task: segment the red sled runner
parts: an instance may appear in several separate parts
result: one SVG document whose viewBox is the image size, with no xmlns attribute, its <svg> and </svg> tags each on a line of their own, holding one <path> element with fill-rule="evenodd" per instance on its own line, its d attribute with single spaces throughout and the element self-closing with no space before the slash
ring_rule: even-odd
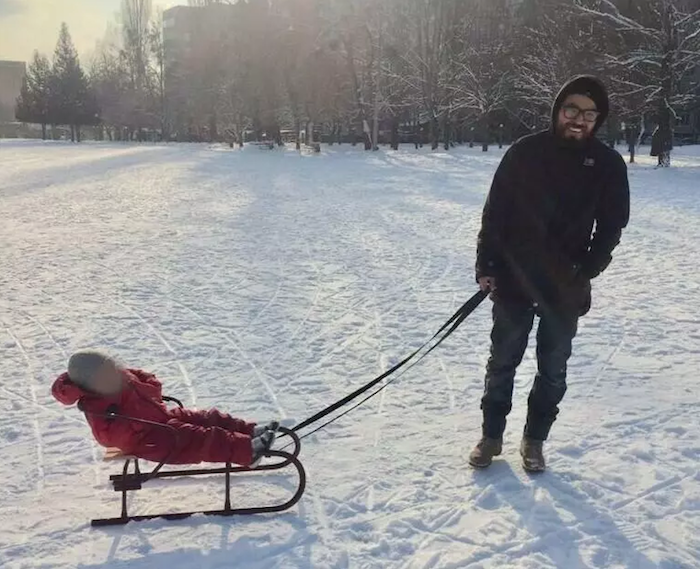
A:
<svg viewBox="0 0 700 569">
<path fill-rule="evenodd" d="M 109 461 L 125 459 L 122 473 L 110 476 L 110 481 L 114 490 L 122 495 L 120 517 L 94 519 L 90 522 L 93 527 L 117 525 L 122 525 L 132 521 L 139 521 L 160 518 L 171 520 L 183 519 L 196 514 L 223 516 L 248 515 L 281 512 L 292 508 L 302 497 L 306 484 L 306 474 L 303 466 L 298 458 L 300 451 L 300 440 L 294 431 L 279 426 L 279 432 L 289 437 L 293 448 L 291 452 L 269 450 L 264 453 L 263 457 L 278 458 L 277 462 L 260 465 L 254 468 L 233 466 L 229 462 L 222 467 L 180 470 L 162 470 L 168 463 L 168 455 L 149 472 L 142 472 L 137 457 L 125 455 L 118 448 L 107 448 L 104 459 Z M 223 474 L 225 483 L 224 504 L 222 509 L 164 513 L 143 515 L 129 515 L 127 507 L 127 493 L 139 490 L 149 481 L 156 479 L 186 477 L 213 474 Z M 290 466 L 296 470 L 298 477 L 297 490 L 291 498 L 282 504 L 247 508 L 231 508 L 231 476 L 240 473 L 251 473 L 277 471 Z M 166 429 L 172 434 L 173 441 L 172 450 L 175 449 L 176 438 L 175 429 L 167 425 L 110 412 L 106 417 L 134 422 Z M 163 401 L 171 401 L 182 407 L 182 403 L 173 397 L 163 397 Z M 129 469 L 133 463 L 133 472 Z"/>
</svg>

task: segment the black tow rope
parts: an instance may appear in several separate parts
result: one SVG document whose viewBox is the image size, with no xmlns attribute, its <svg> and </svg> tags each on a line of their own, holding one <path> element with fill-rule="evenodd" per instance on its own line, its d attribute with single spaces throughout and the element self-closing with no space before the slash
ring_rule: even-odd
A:
<svg viewBox="0 0 700 569">
<path fill-rule="evenodd" d="M 398 371 L 412 360 L 432 342 L 438 338 L 440 339 L 416 360 L 407 369 L 418 363 L 444 342 L 483 301 L 490 293 L 483 291 L 479 291 L 460 307 L 455 313 L 430 339 L 404 359 L 385 372 L 348 395 L 308 418 L 291 429 L 296 432 L 315 423 L 365 393 L 373 387 Z M 378 389 L 341 414 L 328 421 L 300 438 L 305 438 L 331 424 L 379 393 L 400 376 L 395 376 Z"/>
</svg>

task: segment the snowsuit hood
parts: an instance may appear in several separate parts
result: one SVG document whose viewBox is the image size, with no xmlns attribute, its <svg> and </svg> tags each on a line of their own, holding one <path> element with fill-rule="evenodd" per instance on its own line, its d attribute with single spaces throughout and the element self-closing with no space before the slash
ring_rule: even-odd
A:
<svg viewBox="0 0 700 569">
<path fill-rule="evenodd" d="M 77 403 L 82 398 L 88 396 L 88 393 L 83 389 L 71 381 L 67 372 L 60 375 L 55 381 L 52 387 L 52 394 L 57 401 L 66 406 L 71 406 Z"/>
<path fill-rule="evenodd" d="M 161 385 L 151 374 L 135 369 L 124 369 L 125 382 L 123 390 L 119 393 L 109 396 L 104 396 L 91 392 L 72 381 L 67 372 L 60 375 L 55 381 L 52 387 L 52 394 L 57 401 L 67 406 L 78 404 L 79 409 L 84 412 L 96 440 L 103 446 L 109 447 L 113 446 L 123 449 L 129 448 L 133 443 L 134 429 L 127 425 L 117 425 L 104 415 L 110 412 L 117 412 L 156 422 L 166 422 L 168 418 L 167 409 L 162 402 Z"/>
<path fill-rule="evenodd" d="M 592 132 L 593 136 L 599 130 L 609 115 L 610 107 L 609 96 L 607 90 L 602 81 L 593 76 L 587 75 L 579 75 L 571 79 L 562 87 L 557 95 L 552 107 L 551 127 L 552 133 L 556 132 L 559 112 L 566 98 L 571 95 L 585 95 L 594 101 L 600 114 Z"/>
</svg>

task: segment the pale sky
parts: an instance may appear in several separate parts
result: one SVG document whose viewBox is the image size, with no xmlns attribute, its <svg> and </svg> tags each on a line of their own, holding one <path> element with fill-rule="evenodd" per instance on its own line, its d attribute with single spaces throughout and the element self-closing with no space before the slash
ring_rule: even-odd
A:
<svg viewBox="0 0 700 569">
<path fill-rule="evenodd" d="M 104 37 L 108 22 L 114 22 L 122 0 L 0 0 L 0 60 L 10 60 L 29 61 L 35 48 L 51 58 L 57 41 L 61 22 L 65 21 L 68 25 L 74 42 L 82 59 L 94 49 L 96 42 Z M 154 13 L 158 5 L 165 8 L 181 4 L 186 5 L 188 0 L 153 0 Z"/>
</svg>

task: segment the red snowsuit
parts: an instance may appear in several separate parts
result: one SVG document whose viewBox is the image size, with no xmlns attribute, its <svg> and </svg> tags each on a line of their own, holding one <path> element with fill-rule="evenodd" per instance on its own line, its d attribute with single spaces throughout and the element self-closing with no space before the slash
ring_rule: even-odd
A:
<svg viewBox="0 0 700 569">
<path fill-rule="evenodd" d="M 202 462 L 224 463 L 229 462 L 248 466 L 252 461 L 251 437 L 254 425 L 215 410 L 197 411 L 177 408 L 168 409 L 162 400 L 162 386 L 155 376 L 140 370 L 128 369 L 123 372 L 125 377 L 124 388 L 121 393 L 110 397 L 101 396 L 87 391 L 70 381 L 67 373 L 61 374 L 53 384 L 52 394 L 63 405 L 72 405 L 80 401 L 80 408 L 84 411 L 95 438 L 102 446 L 120 448 L 124 453 L 155 462 L 163 461 L 175 444 L 175 449 L 166 461 L 170 464 L 196 464 Z M 99 415 L 110 412 L 168 425 L 177 431 L 177 443 L 168 429 L 116 418 L 107 418 Z"/>
</svg>

